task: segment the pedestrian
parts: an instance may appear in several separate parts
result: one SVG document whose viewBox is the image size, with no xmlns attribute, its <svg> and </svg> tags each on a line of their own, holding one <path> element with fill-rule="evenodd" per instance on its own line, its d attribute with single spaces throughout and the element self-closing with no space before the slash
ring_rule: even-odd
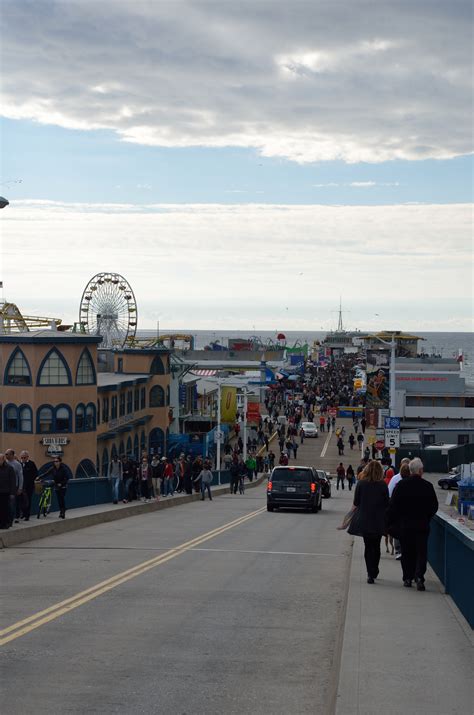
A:
<svg viewBox="0 0 474 715">
<path fill-rule="evenodd" d="M 53 459 L 53 466 L 48 469 L 41 477 L 43 480 L 46 476 L 50 476 L 53 479 L 60 512 L 59 517 L 63 519 L 65 518 L 66 508 L 66 500 L 65 500 L 69 475 L 68 470 L 62 461 L 62 457 L 58 456 Z"/>
<path fill-rule="evenodd" d="M 240 467 L 239 460 L 235 459 L 232 463 L 230 467 L 230 494 L 236 494 L 238 489 L 239 481 Z"/>
<path fill-rule="evenodd" d="M 10 505 L 11 499 L 16 495 L 16 479 L 15 472 L 6 459 L 4 454 L 0 452 L 0 529 L 8 529 L 11 524 L 11 518 Z"/>
<path fill-rule="evenodd" d="M 336 444 L 337 444 L 338 452 L 340 456 L 344 455 L 344 444 L 343 440 L 341 436 L 339 436 L 339 437 Z"/>
<path fill-rule="evenodd" d="M 184 484 L 185 462 L 185 457 L 184 453 L 181 453 L 176 465 L 175 471 L 175 475 L 177 486 L 177 492 L 181 494 L 184 490 Z M 231 459 L 230 455 L 226 454 L 224 460 L 225 466 L 227 463 L 225 458 Z M 225 468 L 228 469 L 227 465 Z"/>
<path fill-rule="evenodd" d="M 363 416 L 360 421 L 362 432 L 364 434 L 365 434 L 366 426 L 366 420 L 364 416 Z"/>
<path fill-rule="evenodd" d="M 370 451 L 368 446 L 366 446 L 364 450 L 364 460 L 367 461 L 370 459 Z"/>
<path fill-rule="evenodd" d="M 348 465 L 346 472 L 346 477 L 348 485 L 349 491 L 351 491 L 353 486 L 355 482 L 355 476 L 354 471 L 352 465 Z"/>
<path fill-rule="evenodd" d="M 138 475 L 140 494 L 142 501 L 147 502 L 151 501 L 149 489 L 149 480 L 152 480 L 152 472 L 151 467 L 148 462 L 148 458 L 145 454 L 142 458 L 140 466 L 138 468 Z"/>
<path fill-rule="evenodd" d="M 270 450 L 268 454 L 269 462 L 269 469 L 272 471 L 275 465 L 276 456 L 272 449 Z"/>
<path fill-rule="evenodd" d="M 164 467 L 163 475 L 164 479 L 164 497 L 173 496 L 174 492 L 174 469 L 172 459 L 169 457 L 166 461 Z"/>
<path fill-rule="evenodd" d="M 299 433 L 300 439 L 300 444 L 303 445 L 304 443 L 304 439 L 305 435 L 304 430 L 301 426 Z"/>
<path fill-rule="evenodd" d="M 410 476 L 409 466 L 410 458 L 402 458 L 400 465 L 400 470 L 390 481 L 388 485 L 389 492 L 389 496 L 391 499 L 395 488 L 400 481 Z M 394 547 L 396 560 L 401 560 L 401 546 L 399 536 L 399 530 L 396 529 L 392 529 L 392 534 L 394 542 Z"/>
<path fill-rule="evenodd" d="M 123 496 L 123 503 L 131 502 L 132 495 L 131 493 L 134 480 L 134 467 L 128 455 L 123 458 L 122 465 Z"/>
<path fill-rule="evenodd" d="M 354 434 L 351 432 L 348 439 L 350 445 L 350 449 L 352 450 L 354 449 L 355 439 Z"/>
<path fill-rule="evenodd" d="M 288 457 L 285 451 L 280 454 L 279 463 L 279 465 L 283 466 L 287 466 L 288 464 Z"/>
<path fill-rule="evenodd" d="M 291 444 L 291 445 L 291 446 L 293 453 L 295 461 L 297 458 L 298 445 L 294 438 Z"/>
<path fill-rule="evenodd" d="M 438 501 L 432 484 L 423 478 L 423 463 L 418 457 L 409 462 L 410 477 L 402 479 L 396 486 L 393 492 L 388 511 L 388 517 L 389 531 L 393 530 L 393 525 L 398 525 L 401 548 L 401 559 L 403 582 L 404 587 L 410 587 L 415 579 L 418 591 L 425 591 L 425 575 L 427 563 L 427 545 L 431 519 L 436 513 L 438 509 Z"/>
<path fill-rule="evenodd" d="M 388 487 L 390 483 L 395 474 L 394 470 L 391 464 L 391 460 L 389 459 L 388 458 L 386 468 L 384 474 L 384 480 Z"/>
<path fill-rule="evenodd" d="M 336 489 L 339 490 L 339 486 L 341 483 L 341 487 L 343 491 L 344 489 L 344 482 L 346 474 L 346 472 L 342 462 L 340 462 L 336 470 L 337 480 L 336 485 Z"/>
<path fill-rule="evenodd" d="M 325 416 L 321 414 L 319 420 L 320 428 L 320 432 L 323 433 L 325 432 L 325 425 L 326 419 L 325 421 Z"/>
<path fill-rule="evenodd" d="M 109 465 L 108 474 L 108 478 L 112 488 L 113 504 L 117 504 L 119 499 L 120 484 L 122 480 L 123 474 L 123 466 L 116 453 L 115 452 Z"/>
<path fill-rule="evenodd" d="M 16 481 L 16 487 L 15 494 L 10 499 L 10 526 L 15 520 L 15 523 L 19 523 L 23 488 L 23 470 L 21 464 L 16 458 L 15 450 L 10 448 L 5 451 L 5 457 L 9 465 L 14 470 Z"/>
<path fill-rule="evenodd" d="M 335 416 L 332 416 L 331 421 L 332 430 L 335 431 L 336 420 Z"/>
<path fill-rule="evenodd" d="M 353 505 L 357 509 L 356 524 L 349 526 L 348 532 L 354 535 L 362 536 L 364 540 L 364 555 L 367 572 L 367 583 L 372 584 L 379 575 L 380 547 L 381 539 L 386 530 L 385 521 L 385 515 L 389 501 L 388 488 L 383 479 L 383 469 L 379 462 L 372 460 L 363 471 L 356 486 Z"/>
<path fill-rule="evenodd" d="M 364 441 L 364 437 L 362 433 L 360 431 L 357 435 L 357 439 L 358 447 L 362 452 L 362 448 Z"/>
<path fill-rule="evenodd" d="M 34 483 L 38 475 L 38 470 L 34 461 L 30 459 L 28 451 L 24 450 L 20 453 L 20 460 L 23 471 L 23 489 L 24 496 L 22 513 L 22 517 L 25 521 L 29 521 L 31 510 L 32 500 L 34 489 Z"/>
<path fill-rule="evenodd" d="M 212 472 L 210 469 L 210 463 L 206 460 L 204 463 L 203 468 L 195 480 L 200 482 L 201 494 L 201 500 L 204 502 L 206 490 L 208 494 L 209 500 L 212 500 L 211 485 L 213 477 Z"/>
<path fill-rule="evenodd" d="M 151 466 L 152 476 L 153 494 L 156 500 L 160 499 L 159 498 L 160 492 L 160 461 L 158 455 L 154 453 L 150 466 Z"/>
<path fill-rule="evenodd" d="M 187 495 L 191 495 L 193 490 L 192 483 L 192 459 L 191 455 L 188 455 L 185 460 L 184 479 L 184 489 Z"/>
</svg>

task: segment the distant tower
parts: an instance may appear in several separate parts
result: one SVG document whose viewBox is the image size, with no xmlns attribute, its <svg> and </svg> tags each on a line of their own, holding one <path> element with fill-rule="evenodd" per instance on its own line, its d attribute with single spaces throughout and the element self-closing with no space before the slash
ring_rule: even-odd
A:
<svg viewBox="0 0 474 715">
<path fill-rule="evenodd" d="M 342 312 L 342 300 L 340 296 L 339 318 L 338 321 L 338 325 L 337 332 L 343 332 Z"/>
</svg>

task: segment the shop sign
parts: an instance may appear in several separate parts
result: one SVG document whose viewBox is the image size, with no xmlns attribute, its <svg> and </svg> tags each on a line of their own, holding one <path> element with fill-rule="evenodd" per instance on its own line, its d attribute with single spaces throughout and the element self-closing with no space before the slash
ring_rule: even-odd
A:
<svg viewBox="0 0 474 715">
<path fill-rule="evenodd" d="M 42 444 L 45 446 L 62 446 L 67 445 L 69 441 L 67 437 L 43 437 L 42 440 Z"/>
</svg>

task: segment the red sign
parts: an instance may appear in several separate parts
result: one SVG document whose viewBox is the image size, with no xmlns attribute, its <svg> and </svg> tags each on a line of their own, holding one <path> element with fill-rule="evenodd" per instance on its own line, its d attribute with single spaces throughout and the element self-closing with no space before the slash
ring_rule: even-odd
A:
<svg viewBox="0 0 474 715">
<path fill-rule="evenodd" d="M 337 408 L 331 407 L 332 408 L 328 408 L 328 413 L 330 417 L 336 417 L 337 415 Z"/>
<path fill-rule="evenodd" d="M 258 423 L 260 418 L 260 405 L 258 402 L 252 403 L 254 402 L 249 402 L 247 408 L 247 421 L 253 423 Z"/>
<path fill-rule="evenodd" d="M 375 443 L 375 445 L 378 451 L 380 451 L 384 449 L 385 445 L 384 441 L 382 440 L 377 440 Z"/>
</svg>

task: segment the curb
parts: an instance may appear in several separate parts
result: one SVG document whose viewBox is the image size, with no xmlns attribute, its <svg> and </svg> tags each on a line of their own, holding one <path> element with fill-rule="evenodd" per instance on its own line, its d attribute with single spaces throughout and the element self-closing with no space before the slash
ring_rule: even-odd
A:
<svg viewBox="0 0 474 715">
<path fill-rule="evenodd" d="M 0 534 L 0 550 L 20 544 L 54 535 L 66 533 L 84 528 L 157 511 L 201 500 L 200 494 L 196 493 L 191 495 L 179 496 L 148 503 L 135 503 L 117 510 L 111 510 L 76 516 L 70 515 L 67 520 L 49 521 L 44 521 L 34 525 L 16 530 L 12 529 Z M 214 486 L 212 492 L 214 496 L 220 496 L 229 493 L 230 485 Z M 246 490 L 258 486 L 267 479 L 267 475 L 263 474 L 253 481 L 246 484 Z"/>
</svg>

